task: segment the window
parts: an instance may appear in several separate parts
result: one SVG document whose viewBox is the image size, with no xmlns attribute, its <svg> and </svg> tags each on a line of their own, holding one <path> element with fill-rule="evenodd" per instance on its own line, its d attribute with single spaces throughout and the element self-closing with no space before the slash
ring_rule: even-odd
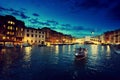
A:
<svg viewBox="0 0 120 80">
<path fill-rule="evenodd" d="M 12 26 L 8 26 L 7 29 L 12 30 L 14 28 Z"/>
<path fill-rule="evenodd" d="M 7 32 L 8 35 L 10 32 Z"/>
<path fill-rule="evenodd" d="M 33 37 L 33 34 L 31 34 L 31 37 Z"/>
<path fill-rule="evenodd" d="M 17 26 L 16 29 L 17 30 L 18 30 Z"/>
<path fill-rule="evenodd" d="M 21 31 L 23 31 L 23 28 L 21 28 Z"/>
<path fill-rule="evenodd" d="M 27 29 L 27 32 L 29 32 L 29 29 Z"/>
<path fill-rule="evenodd" d="M 44 38 L 44 36 L 41 37 Z"/>
<path fill-rule="evenodd" d="M 33 30 L 30 31 L 33 32 Z"/>
<path fill-rule="evenodd" d="M 10 23 L 10 21 L 7 22 Z"/>
<path fill-rule="evenodd" d="M 15 22 L 12 21 L 8 21 L 8 24 L 13 24 L 14 26 Z"/>
<path fill-rule="evenodd" d="M 34 36 L 37 37 L 37 35 Z"/>
<path fill-rule="evenodd" d="M 6 38 L 9 39 L 9 37 Z"/>
<path fill-rule="evenodd" d="M 4 37 L 3 35 L 2 39 L 6 39 L 5 35 Z"/>
<path fill-rule="evenodd" d="M 29 37 L 29 34 L 27 34 L 27 37 Z"/>
</svg>

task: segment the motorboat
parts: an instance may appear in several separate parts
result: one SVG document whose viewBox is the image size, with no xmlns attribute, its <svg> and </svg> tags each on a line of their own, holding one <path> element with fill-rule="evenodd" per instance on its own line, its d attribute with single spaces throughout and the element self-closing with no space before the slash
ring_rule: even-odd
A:
<svg viewBox="0 0 120 80">
<path fill-rule="evenodd" d="M 114 45 L 112 46 L 114 50 L 114 52 L 120 54 L 120 44 L 116 45 Z"/>
<path fill-rule="evenodd" d="M 75 50 L 75 58 L 80 60 L 86 58 L 87 56 L 87 49 L 85 48 L 80 48 L 82 47 L 78 48 Z"/>
</svg>

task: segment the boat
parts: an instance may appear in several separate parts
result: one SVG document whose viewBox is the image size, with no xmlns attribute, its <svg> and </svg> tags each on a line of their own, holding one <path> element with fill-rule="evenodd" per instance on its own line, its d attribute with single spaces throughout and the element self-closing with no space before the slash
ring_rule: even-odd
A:
<svg viewBox="0 0 120 80">
<path fill-rule="evenodd" d="M 86 58 L 87 56 L 87 49 L 85 48 L 80 48 L 82 47 L 78 48 L 75 50 L 75 59 L 76 59 L 80 60 Z"/>
<path fill-rule="evenodd" d="M 116 53 L 120 54 L 120 44 L 116 45 L 114 45 L 112 46 L 115 53 Z"/>
</svg>

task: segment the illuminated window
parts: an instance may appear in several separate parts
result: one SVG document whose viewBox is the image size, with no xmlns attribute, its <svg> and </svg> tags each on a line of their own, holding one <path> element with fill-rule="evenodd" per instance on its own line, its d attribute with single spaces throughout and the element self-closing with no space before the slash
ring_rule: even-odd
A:
<svg viewBox="0 0 120 80">
<path fill-rule="evenodd" d="M 8 23 L 11 23 L 9 20 Z"/>
<path fill-rule="evenodd" d="M 23 31 L 23 28 L 21 28 L 21 31 Z"/>
<path fill-rule="evenodd" d="M 17 30 L 18 30 L 17 26 L 16 29 Z"/>
<path fill-rule="evenodd" d="M 14 32 L 12 32 L 12 35 L 14 35 Z"/>
<path fill-rule="evenodd" d="M 7 32 L 8 35 L 10 32 Z"/>
<path fill-rule="evenodd" d="M 12 22 L 13 26 L 15 23 L 16 22 Z"/>
<path fill-rule="evenodd" d="M 6 39 L 5 35 L 4 37 L 3 35 L 2 39 Z"/>
<path fill-rule="evenodd" d="M 3 25 L 4 28 L 7 26 Z"/>
<path fill-rule="evenodd" d="M 9 23 L 12 24 L 12 21 Z"/>
<path fill-rule="evenodd" d="M 6 38 L 9 39 L 9 37 Z"/>
</svg>

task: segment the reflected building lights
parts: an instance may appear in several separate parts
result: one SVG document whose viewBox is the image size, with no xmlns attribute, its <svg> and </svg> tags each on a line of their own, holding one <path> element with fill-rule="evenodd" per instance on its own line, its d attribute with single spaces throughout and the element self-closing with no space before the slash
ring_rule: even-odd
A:
<svg viewBox="0 0 120 80">
<path fill-rule="evenodd" d="M 55 53 L 58 54 L 59 52 L 59 46 L 57 44 L 55 47 Z"/>
<path fill-rule="evenodd" d="M 104 50 L 104 46 L 101 47 L 102 53 Z"/>
<path fill-rule="evenodd" d="M 62 49 L 63 54 L 65 51 L 65 46 L 63 44 Z"/>
<path fill-rule="evenodd" d="M 96 56 L 98 52 L 98 45 L 91 45 L 91 51 L 93 56 Z"/>
<path fill-rule="evenodd" d="M 106 56 L 109 57 L 110 57 L 110 46 L 107 46 L 106 54 L 107 52 Z"/>
<path fill-rule="evenodd" d="M 26 47 L 25 50 L 25 54 L 24 59 L 26 62 L 30 61 L 31 57 L 31 49 L 33 48 L 29 47 Z"/>
<path fill-rule="evenodd" d="M 68 45 L 68 51 L 71 51 L 71 47 L 72 46 Z"/>
</svg>

